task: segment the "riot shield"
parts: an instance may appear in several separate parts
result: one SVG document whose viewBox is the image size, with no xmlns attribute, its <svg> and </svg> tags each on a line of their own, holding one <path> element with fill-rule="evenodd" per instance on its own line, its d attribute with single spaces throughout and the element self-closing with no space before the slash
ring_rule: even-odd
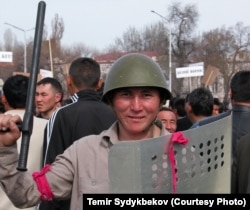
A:
<svg viewBox="0 0 250 210">
<path fill-rule="evenodd" d="M 156 138 L 139 141 L 124 141 L 117 144 L 112 147 L 109 154 L 109 167 L 110 189 L 110 193 L 173 193 L 173 184 L 176 184 L 176 193 L 230 193 L 231 167 L 231 115 L 226 115 L 222 118 L 196 128 L 185 131 L 182 134 L 189 140 L 187 145 L 173 144 L 175 163 L 175 170 L 171 169 L 171 163 L 169 157 L 169 149 L 171 141 L 171 134 Z M 173 183 L 173 173 L 176 173 L 176 183 Z"/>
</svg>

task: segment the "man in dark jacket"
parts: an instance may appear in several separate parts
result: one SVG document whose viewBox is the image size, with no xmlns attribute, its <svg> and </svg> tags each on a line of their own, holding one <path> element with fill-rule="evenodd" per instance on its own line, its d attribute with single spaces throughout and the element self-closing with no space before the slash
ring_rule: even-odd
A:
<svg viewBox="0 0 250 210">
<path fill-rule="evenodd" d="M 44 149 L 44 164 L 49 164 L 53 162 L 58 154 L 63 153 L 65 149 L 69 147 L 74 141 L 82 137 L 93 134 L 98 134 L 102 131 L 110 127 L 115 122 L 116 118 L 111 108 L 101 101 L 101 97 L 98 91 L 104 82 L 100 78 L 101 73 L 99 64 L 94 60 L 90 58 L 78 58 L 72 62 L 67 79 L 68 90 L 76 101 L 70 104 L 64 106 L 54 112 L 47 125 L 47 129 L 45 134 Z M 55 210 L 70 209 L 70 200 L 65 201 L 48 202 L 40 204 L 39 210 L 48 210 L 46 209 Z"/>
<path fill-rule="evenodd" d="M 250 71 L 246 70 L 243 70 L 236 73 L 232 78 L 230 84 L 230 96 L 232 108 L 232 154 L 233 158 L 232 173 L 232 183 L 231 188 L 232 186 L 231 193 L 238 193 L 238 188 L 237 184 L 238 182 L 236 173 L 238 175 L 237 168 L 237 154 L 241 151 L 237 148 L 241 138 L 250 132 L 249 127 L 250 129 Z"/>
<path fill-rule="evenodd" d="M 238 193 L 242 194 L 243 193 L 250 193 L 250 166 L 249 162 L 250 146 L 250 134 L 247 134 L 239 139 L 239 142 L 237 146 L 237 162 L 236 181 L 236 185 L 237 187 L 235 192 Z"/>
<path fill-rule="evenodd" d="M 178 116 L 177 121 L 177 127 L 176 131 L 182 131 L 187 130 L 192 126 L 192 122 L 190 120 L 187 116 L 187 114 L 185 108 L 186 101 L 185 98 L 178 98 L 174 103 L 174 110 L 177 116 Z"/>
</svg>

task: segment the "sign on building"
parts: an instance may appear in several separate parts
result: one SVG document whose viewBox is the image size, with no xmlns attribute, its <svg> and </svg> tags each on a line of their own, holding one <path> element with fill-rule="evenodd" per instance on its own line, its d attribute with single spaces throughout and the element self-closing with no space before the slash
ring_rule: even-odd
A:
<svg viewBox="0 0 250 210">
<path fill-rule="evenodd" d="M 188 66 L 190 67 L 186 67 L 176 68 L 176 78 L 195 77 L 198 76 L 203 76 L 204 72 L 204 67 L 202 66 Z"/>
<path fill-rule="evenodd" d="M 13 53 L 12 52 L 4 51 L 0 51 L 0 62 L 12 62 L 13 60 Z"/>
</svg>

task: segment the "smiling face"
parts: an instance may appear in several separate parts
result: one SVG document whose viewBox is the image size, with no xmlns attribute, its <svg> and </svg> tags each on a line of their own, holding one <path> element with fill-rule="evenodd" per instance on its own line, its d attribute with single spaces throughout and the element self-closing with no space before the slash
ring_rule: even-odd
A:
<svg viewBox="0 0 250 210">
<path fill-rule="evenodd" d="M 155 120 L 160 108 L 160 96 L 159 92 L 157 88 L 131 87 L 133 88 L 127 88 L 116 90 L 113 96 L 112 101 L 112 107 L 118 119 L 119 126 L 118 129 L 118 135 L 120 140 L 136 140 L 148 138 L 152 138 L 152 125 Z"/>
</svg>

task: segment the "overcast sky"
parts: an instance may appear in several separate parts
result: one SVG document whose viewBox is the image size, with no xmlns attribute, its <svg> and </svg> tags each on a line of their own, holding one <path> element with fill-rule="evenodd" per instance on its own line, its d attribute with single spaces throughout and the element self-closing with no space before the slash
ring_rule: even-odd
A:
<svg viewBox="0 0 250 210">
<path fill-rule="evenodd" d="M 116 38 L 121 37 L 124 32 L 131 26 L 135 27 L 140 30 L 145 26 L 158 22 L 161 18 L 149 11 L 154 10 L 166 17 L 168 6 L 172 0 L 43 0 L 46 4 L 45 21 L 49 31 L 49 36 L 51 31 L 51 22 L 57 13 L 64 20 L 65 30 L 62 42 L 63 45 L 70 45 L 78 43 L 83 43 L 90 47 L 94 47 L 101 50 L 113 42 Z M 238 22 L 242 22 L 246 25 L 250 26 L 250 0 L 178 0 L 184 4 L 196 4 L 200 15 L 198 23 L 197 32 L 198 33 L 226 25 L 226 27 L 233 26 Z M 2 43 L 5 30 L 10 28 L 20 42 L 24 40 L 24 33 L 7 25 L 3 24 L 6 22 L 26 30 L 35 27 L 38 6 L 39 0 L 0 0 L 0 42 Z M 34 31 L 25 32 L 27 37 L 34 37 Z"/>
</svg>

